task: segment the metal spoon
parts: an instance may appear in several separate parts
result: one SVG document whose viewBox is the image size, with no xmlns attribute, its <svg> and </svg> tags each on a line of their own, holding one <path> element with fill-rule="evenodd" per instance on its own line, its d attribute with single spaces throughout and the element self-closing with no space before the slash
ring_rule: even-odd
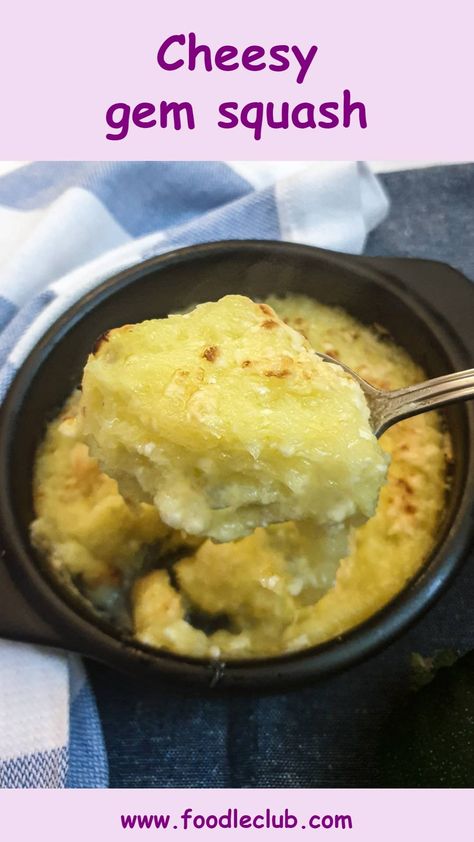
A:
<svg viewBox="0 0 474 842">
<path fill-rule="evenodd" d="M 370 410 L 371 426 L 377 438 L 381 436 L 386 429 L 402 419 L 428 411 L 444 405 L 469 399 L 474 397 L 474 369 L 457 372 L 436 378 L 398 390 L 390 391 L 379 390 L 357 375 L 353 370 L 343 363 L 327 355 L 321 353 L 317 355 L 329 363 L 339 365 L 358 382 L 364 393 Z"/>
</svg>

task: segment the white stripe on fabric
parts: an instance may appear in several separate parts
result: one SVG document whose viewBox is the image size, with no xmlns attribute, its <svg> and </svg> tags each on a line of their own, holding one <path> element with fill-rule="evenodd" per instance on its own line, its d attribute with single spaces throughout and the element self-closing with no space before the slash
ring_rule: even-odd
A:
<svg viewBox="0 0 474 842">
<path fill-rule="evenodd" d="M 368 233 L 382 222 L 389 210 L 389 202 L 388 197 L 381 183 L 375 176 L 369 166 L 363 162 L 358 162 L 358 169 L 360 180 L 361 202 L 362 212 L 364 216 L 366 228 Z"/>
<path fill-rule="evenodd" d="M 0 274 L 9 260 L 14 258 L 19 249 L 21 249 L 26 240 L 31 236 L 39 223 L 44 212 L 40 210 L 25 211 L 4 207 L 0 205 Z"/>
<path fill-rule="evenodd" d="M 69 679 L 67 662 L 63 654 L 14 642 L 0 641 L 0 757 L 5 760 L 59 748 L 67 745 L 69 729 L 68 713 Z M 21 681 L 22 692 L 18 694 L 18 686 Z"/>
<path fill-rule="evenodd" d="M 358 253 L 362 250 L 369 231 L 368 220 L 377 217 L 380 222 L 388 211 L 388 201 L 375 178 L 367 168 L 360 169 L 355 162 L 323 162 L 317 167 L 309 166 L 292 176 L 277 183 L 276 191 L 282 238 L 330 249 Z M 361 191 L 361 176 L 367 181 L 365 189 Z M 376 189 L 370 189 L 370 179 Z"/>
<path fill-rule="evenodd" d="M 37 217 L 37 223 L 24 245 L 3 267 L 0 276 L 0 291 L 16 304 L 22 304 L 61 276 L 106 252 L 130 241 L 130 237 L 96 197 L 81 188 L 70 188 L 53 205 L 41 212 L 38 219 L 38 211 L 23 211 L 25 215 L 32 213 Z"/>
<path fill-rule="evenodd" d="M 103 280 L 141 260 L 142 256 L 136 246 L 136 240 L 130 244 L 110 253 L 73 272 L 50 287 L 52 292 L 61 292 L 42 311 L 19 340 L 12 350 L 8 358 L 9 363 L 18 368 L 50 326 L 58 319 L 67 308 L 71 306 L 83 295 L 95 287 Z"/>
<path fill-rule="evenodd" d="M 274 161 L 270 162 L 250 161 L 229 161 L 228 164 L 237 174 L 244 178 L 252 185 L 255 190 L 261 190 L 273 185 L 280 179 L 291 177 L 303 169 L 307 168 L 309 163 L 305 161 Z"/>
</svg>

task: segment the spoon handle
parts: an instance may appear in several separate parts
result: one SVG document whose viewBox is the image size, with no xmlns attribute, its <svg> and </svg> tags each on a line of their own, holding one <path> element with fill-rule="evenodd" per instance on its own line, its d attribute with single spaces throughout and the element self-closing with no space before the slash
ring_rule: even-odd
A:
<svg viewBox="0 0 474 842">
<path fill-rule="evenodd" d="M 378 437 L 390 426 L 400 420 L 448 404 L 474 398 L 474 368 L 436 378 L 399 390 L 387 392 L 377 392 L 370 397 L 372 427 Z"/>
</svg>

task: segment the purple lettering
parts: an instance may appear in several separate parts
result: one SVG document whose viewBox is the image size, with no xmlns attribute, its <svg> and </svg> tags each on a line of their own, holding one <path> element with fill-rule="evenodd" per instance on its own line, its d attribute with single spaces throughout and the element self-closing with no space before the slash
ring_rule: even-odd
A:
<svg viewBox="0 0 474 842">
<path fill-rule="evenodd" d="M 292 119 L 293 125 L 297 128 L 316 128 L 316 122 L 314 118 L 314 105 L 307 102 L 301 102 L 292 110 Z M 306 116 L 300 119 L 300 114 L 304 114 L 306 111 Z"/>
<path fill-rule="evenodd" d="M 190 71 L 194 71 L 196 68 L 196 59 L 199 55 L 203 54 L 204 66 L 207 72 L 212 71 L 212 60 L 210 47 L 204 44 L 200 45 L 197 44 L 196 34 L 192 32 L 189 35 L 189 58 L 188 67 Z"/>
<path fill-rule="evenodd" d="M 339 104 L 336 102 L 325 102 L 320 105 L 319 110 L 320 115 L 326 119 L 325 121 L 319 120 L 318 125 L 320 128 L 327 129 L 336 127 L 339 123 L 339 117 L 335 113 L 339 108 Z"/>
<path fill-rule="evenodd" d="M 312 45 L 309 49 L 307 55 L 305 56 L 298 46 L 294 45 L 291 49 L 300 66 L 300 69 L 296 78 L 297 83 L 301 84 L 304 80 L 309 69 L 316 55 L 318 48 L 316 45 Z"/>
<path fill-rule="evenodd" d="M 345 89 L 343 93 L 343 124 L 344 128 L 349 128 L 353 111 L 357 110 L 359 114 L 359 121 L 360 127 L 364 129 L 367 128 L 366 110 L 365 105 L 361 102 L 355 102 L 351 103 L 351 94 L 349 89 Z"/>
<path fill-rule="evenodd" d="M 165 56 L 168 49 L 172 44 L 177 43 L 181 45 L 185 44 L 186 39 L 185 35 L 173 35 L 164 40 L 157 53 L 157 63 L 162 69 L 168 71 L 175 70 L 184 65 L 183 59 L 178 59 L 173 62 L 166 61 Z"/>
<path fill-rule="evenodd" d="M 262 102 L 250 102 L 243 106 L 240 117 L 241 123 L 247 128 L 253 129 L 254 137 L 257 141 L 261 139 L 262 133 L 263 116 L 264 106 Z M 252 113 L 255 113 L 255 118 L 252 122 L 251 117 Z"/>
<path fill-rule="evenodd" d="M 285 808 L 285 828 L 293 828 L 297 826 L 298 822 L 298 821 L 297 817 L 290 813 L 289 812 L 287 808 Z"/>
<path fill-rule="evenodd" d="M 270 56 L 276 63 L 269 64 L 268 66 L 271 71 L 280 72 L 286 71 L 290 65 L 290 60 L 284 55 L 280 55 L 283 53 L 288 53 L 290 49 L 288 45 L 276 45 L 271 47 L 269 52 Z"/>
<path fill-rule="evenodd" d="M 268 102 L 266 112 L 267 120 L 269 127 L 277 129 L 279 128 L 288 129 L 289 127 L 289 102 L 281 102 L 281 119 L 278 121 L 275 116 L 275 104 L 272 102 Z"/>
<path fill-rule="evenodd" d="M 238 125 L 239 121 L 238 116 L 232 112 L 238 109 L 238 102 L 224 102 L 219 107 L 219 114 L 228 120 L 227 123 L 220 120 L 217 122 L 219 127 L 227 129 L 234 128 Z"/>
<path fill-rule="evenodd" d="M 182 126 L 181 119 L 181 113 L 183 110 L 186 116 L 188 130 L 195 128 L 194 112 L 191 103 L 187 102 L 183 102 L 182 103 L 161 101 L 160 106 L 160 124 L 161 128 L 168 128 L 168 115 L 172 113 L 172 122 L 174 130 L 181 130 Z"/>
<path fill-rule="evenodd" d="M 226 814 L 222 814 L 219 818 L 219 826 L 222 828 L 229 829 L 232 827 L 231 820 L 231 810 L 230 807 Z"/>
<path fill-rule="evenodd" d="M 218 821 L 217 816 L 213 815 L 215 814 L 211 814 L 206 817 L 206 826 L 211 829 L 213 829 L 217 827 Z"/>
<path fill-rule="evenodd" d="M 106 134 L 106 138 L 110 140 L 120 140 L 126 137 L 129 129 L 130 115 L 130 106 L 125 103 L 120 102 L 112 104 L 107 110 L 106 115 L 106 120 L 107 124 L 110 128 L 118 130 L 116 134 L 108 133 Z"/>
<path fill-rule="evenodd" d="M 218 69 L 225 71 L 232 71 L 238 69 L 239 65 L 238 61 L 233 61 L 232 64 L 228 64 L 229 60 L 234 59 L 238 56 L 238 51 L 236 47 L 231 45 L 224 45 L 217 49 L 215 56 L 215 64 Z"/>
<path fill-rule="evenodd" d="M 254 63 L 265 56 L 265 50 L 263 47 L 256 45 L 252 45 L 245 48 L 242 54 L 242 66 L 246 69 L 252 71 L 259 71 L 265 69 L 266 63 L 261 61 Z"/>
<path fill-rule="evenodd" d="M 145 120 L 155 113 L 155 107 L 152 103 L 144 102 L 135 106 L 132 116 L 132 121 L 138 128 L 148 128 L 156 125 L 156 119 L 152 119 L 145 122 Z"/>
</svg>

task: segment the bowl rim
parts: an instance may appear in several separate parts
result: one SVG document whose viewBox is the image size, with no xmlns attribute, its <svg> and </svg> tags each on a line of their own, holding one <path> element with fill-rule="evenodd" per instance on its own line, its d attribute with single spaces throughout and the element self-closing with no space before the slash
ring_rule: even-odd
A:
<svg viewBox="0 0 474 842">
<path fill-rule="evenodd" d="M 474 500 L 472 479 L 474 472 L 474 413 L 472 407 L 464 407 L 470 442 L 465 467 L 465 479 L 457 508 L 441 539 L 435 546 L 423 566 L 399 593 L 369 618 L 338 636 L 308 649 L 264 658 L 250 658 L 221 662 L 182 656 L 156 649 L 102 629 L 89 617 L 80 614 L 53 585 L 37 563 L 30 545 L 28 552 L 10 502 L 9 482 L 0 483 L 0 519 L 4 525 L 5 563 L 14 581 L 30 603 L 64 635 L 63 645 L 128 671 L 146 671 L 211 686 L 253 687 L 282 686 L 336 672 L 360 661 L 384 647 L 423 614 L 443 591 L 461 564 L 473 531 Z M 298 244 L 266 240 L 229 240 L 194 245 L 155 256 L 119 271 L 79 298 L 51 325 L 20 366 L 10 386 L 0 411 L 0 470 L 9 479 L 8 443 L 11 439 L 15 400 L 21 405 L 28 393 L 28 385 L 53 347 L 77 321 L 84 319 L 97 304 L 143 277 L 176 264 L 239 250 L 305 255 L 375 282 L 379 288 L 387 287 L 430 327 L 433 319 L 441 333 L 440 344 L 450 359 L 465 363 L 469 353 L 448 322 L 422 298 L 390 274 L 370 265 L 366 256 L 347 255 Z"/>
</svg>

